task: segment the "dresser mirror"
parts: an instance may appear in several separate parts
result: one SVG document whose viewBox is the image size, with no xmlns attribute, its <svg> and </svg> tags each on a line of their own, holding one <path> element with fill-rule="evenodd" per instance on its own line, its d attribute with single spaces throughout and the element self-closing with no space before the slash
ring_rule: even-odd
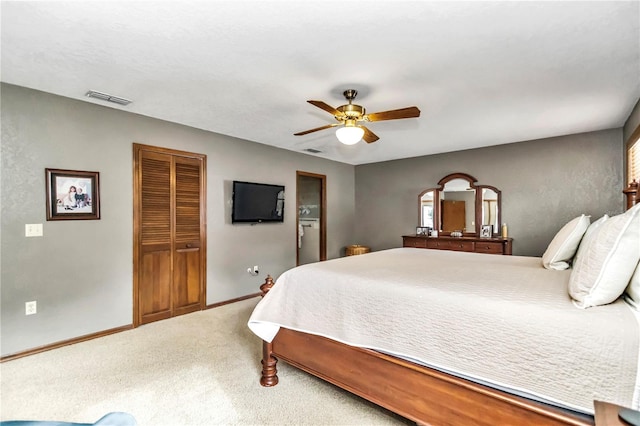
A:
<svg viewBox="0 0 640 426">
<path fill-rule="evenodd" d="M 420 226 L 429 228 L 434 229 L 434 190 L 428 190 L 420 195 Z"/>
<path fill-rule="evenodd" d="M 478 189 L 481 193 L 481 225 L 486 226 L 492 226 L 492 233 L 497 234 L 500 227 L 500 201 L 501 203 L 500 193 L 497 189 L 485 186 Z"/>
<path fill-rule="evenodd" d="M 460 232 L 465 236 L 480 236 L 481 226 L 491 226 L 491 236 L 497 236 L 501 219 L 501 193 L 497 188 L 486 185 L 476 185 L 477 180 L 468 174 L 460 173 L 455 173 L 446 176 L 438 182 L 438 187 L 425 190 L 419 196 L 419 208 L 420 226 L 427 227 L 438 230 L 441 235 L 451 235 Z"/>
<path fill-rule="evenodd" d="M 476 221 L 475 212 L 475 205 L 476 191 L 473 186 L 473 182 L 464 177 L 455 177 L 443 183 L 441 180 L 442 189 L 439 193 L 439 230 L 445 234 L 453 232 L 461 232 L 464 234 L 476 234 L 475 225 Z"/>
</svg>

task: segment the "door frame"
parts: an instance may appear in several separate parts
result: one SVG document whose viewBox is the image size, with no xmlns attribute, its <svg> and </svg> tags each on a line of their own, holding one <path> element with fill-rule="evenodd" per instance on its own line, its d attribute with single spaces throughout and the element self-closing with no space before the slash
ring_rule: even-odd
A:
<svg viewBox="0 0 640 426">
<path fill-rule="evenodd" d="M 298 245 L 299 237 L 299 214 L 298 214 L 300 206 L 299 201 L 299 191 L 298 178 L 302 176 L 316 178 L 320 180 L 321 188 L 321 195 L 320 200 L 321 200 L 319 224 L 320 226 L 320 261 L 323 261 L 327 259 L 326 229 L 326 204 L 327 206 L 326 197 L 326 175 L 296 170 L 296 238 L 295 242 L 296 252 L 296 266 L 299 266 L 299 249 Z"/>
<path fill-rule="evenodd" d="M 132 163 L 133 169 L 133 233 L 133 327 L 135 328 L 141 325 L 139 295 L 140 267 L 141 200 L 142 174 L 139 162 L 139 152 L 145 151 L 191 158 L 196 158 L 202 161 L 200 189 L 200 239 L 201 243 L 200 252 L 200 310 L 204 310 L 206 306 L 207 268 L 207 251 L 206 188 L 206 155 L 184 151 L 136 143 L 133 143 L 133 159 Z M 175 176 L 171 176 L 171 187 L 175 186 Z M 171 251 L 173 252 L 175 241 L 171 240 Z M 170 271 L 173 277 L 173 260 Z M 175 217 L 174 211 L 171 217 Z"/>
</svg>

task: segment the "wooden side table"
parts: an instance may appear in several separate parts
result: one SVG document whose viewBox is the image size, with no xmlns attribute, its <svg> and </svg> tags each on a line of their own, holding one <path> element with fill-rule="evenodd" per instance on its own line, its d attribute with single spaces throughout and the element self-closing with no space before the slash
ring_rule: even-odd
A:
<svg viewBox="0 0 640 426">
<path fill-rule="evenodd" d="M 629 423 L 625 422 L 619 418 L 618 413 L 619 409 L 623 407 L 618 405 L 601 401 L 594 401 L 595 415 L 595 426 L 629 426 Z"/>
</svg>

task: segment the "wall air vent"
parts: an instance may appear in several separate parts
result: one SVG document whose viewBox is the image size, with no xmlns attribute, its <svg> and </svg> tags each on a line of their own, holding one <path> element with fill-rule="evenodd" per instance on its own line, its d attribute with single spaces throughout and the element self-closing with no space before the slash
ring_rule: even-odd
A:
<svg viewBox="0 0 640 426">
<path fill-rule="evenodd" d="M 308 148 L 306 149 L 303 150 L 310 153 L 318 154 L 316 153 L 321 153 L 322 151 L 316 149 L 310 148 Z"/>
<path fill-rule="evenodd" d="M 98 99 L 118 104 L 126 106 L 132 102 L 132 101 L 124 98 L 111 95 L 97 91 L 93 90 L 89 90 L 86 94 L 87 97 L 95 98 Z"/>
</svg>

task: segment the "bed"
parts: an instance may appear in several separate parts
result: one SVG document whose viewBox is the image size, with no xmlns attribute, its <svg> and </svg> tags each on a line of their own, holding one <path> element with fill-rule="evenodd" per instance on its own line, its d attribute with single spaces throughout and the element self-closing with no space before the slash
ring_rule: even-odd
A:
<svg viewBox="0 0 640 426">
<path fill-rule="evenodd" d="M 280 359 L 421 424 L 593 424 L 594 399 L 638 409 L 640 328 L 638 312 L 621 297 L 596 307 L 579 309 L 567 291 L 573 269 L 557 270 L 543 268 L 541 258 L 398 248 L 296 267 L 282 274 L 275 285 L 269 277 L 262 287 L 265 296 L 255 309 L 248 323 L 252 331 L 264 340 L 261 385 L 271 387 L 278 383 L 276 363 Z"/>
</svg>

